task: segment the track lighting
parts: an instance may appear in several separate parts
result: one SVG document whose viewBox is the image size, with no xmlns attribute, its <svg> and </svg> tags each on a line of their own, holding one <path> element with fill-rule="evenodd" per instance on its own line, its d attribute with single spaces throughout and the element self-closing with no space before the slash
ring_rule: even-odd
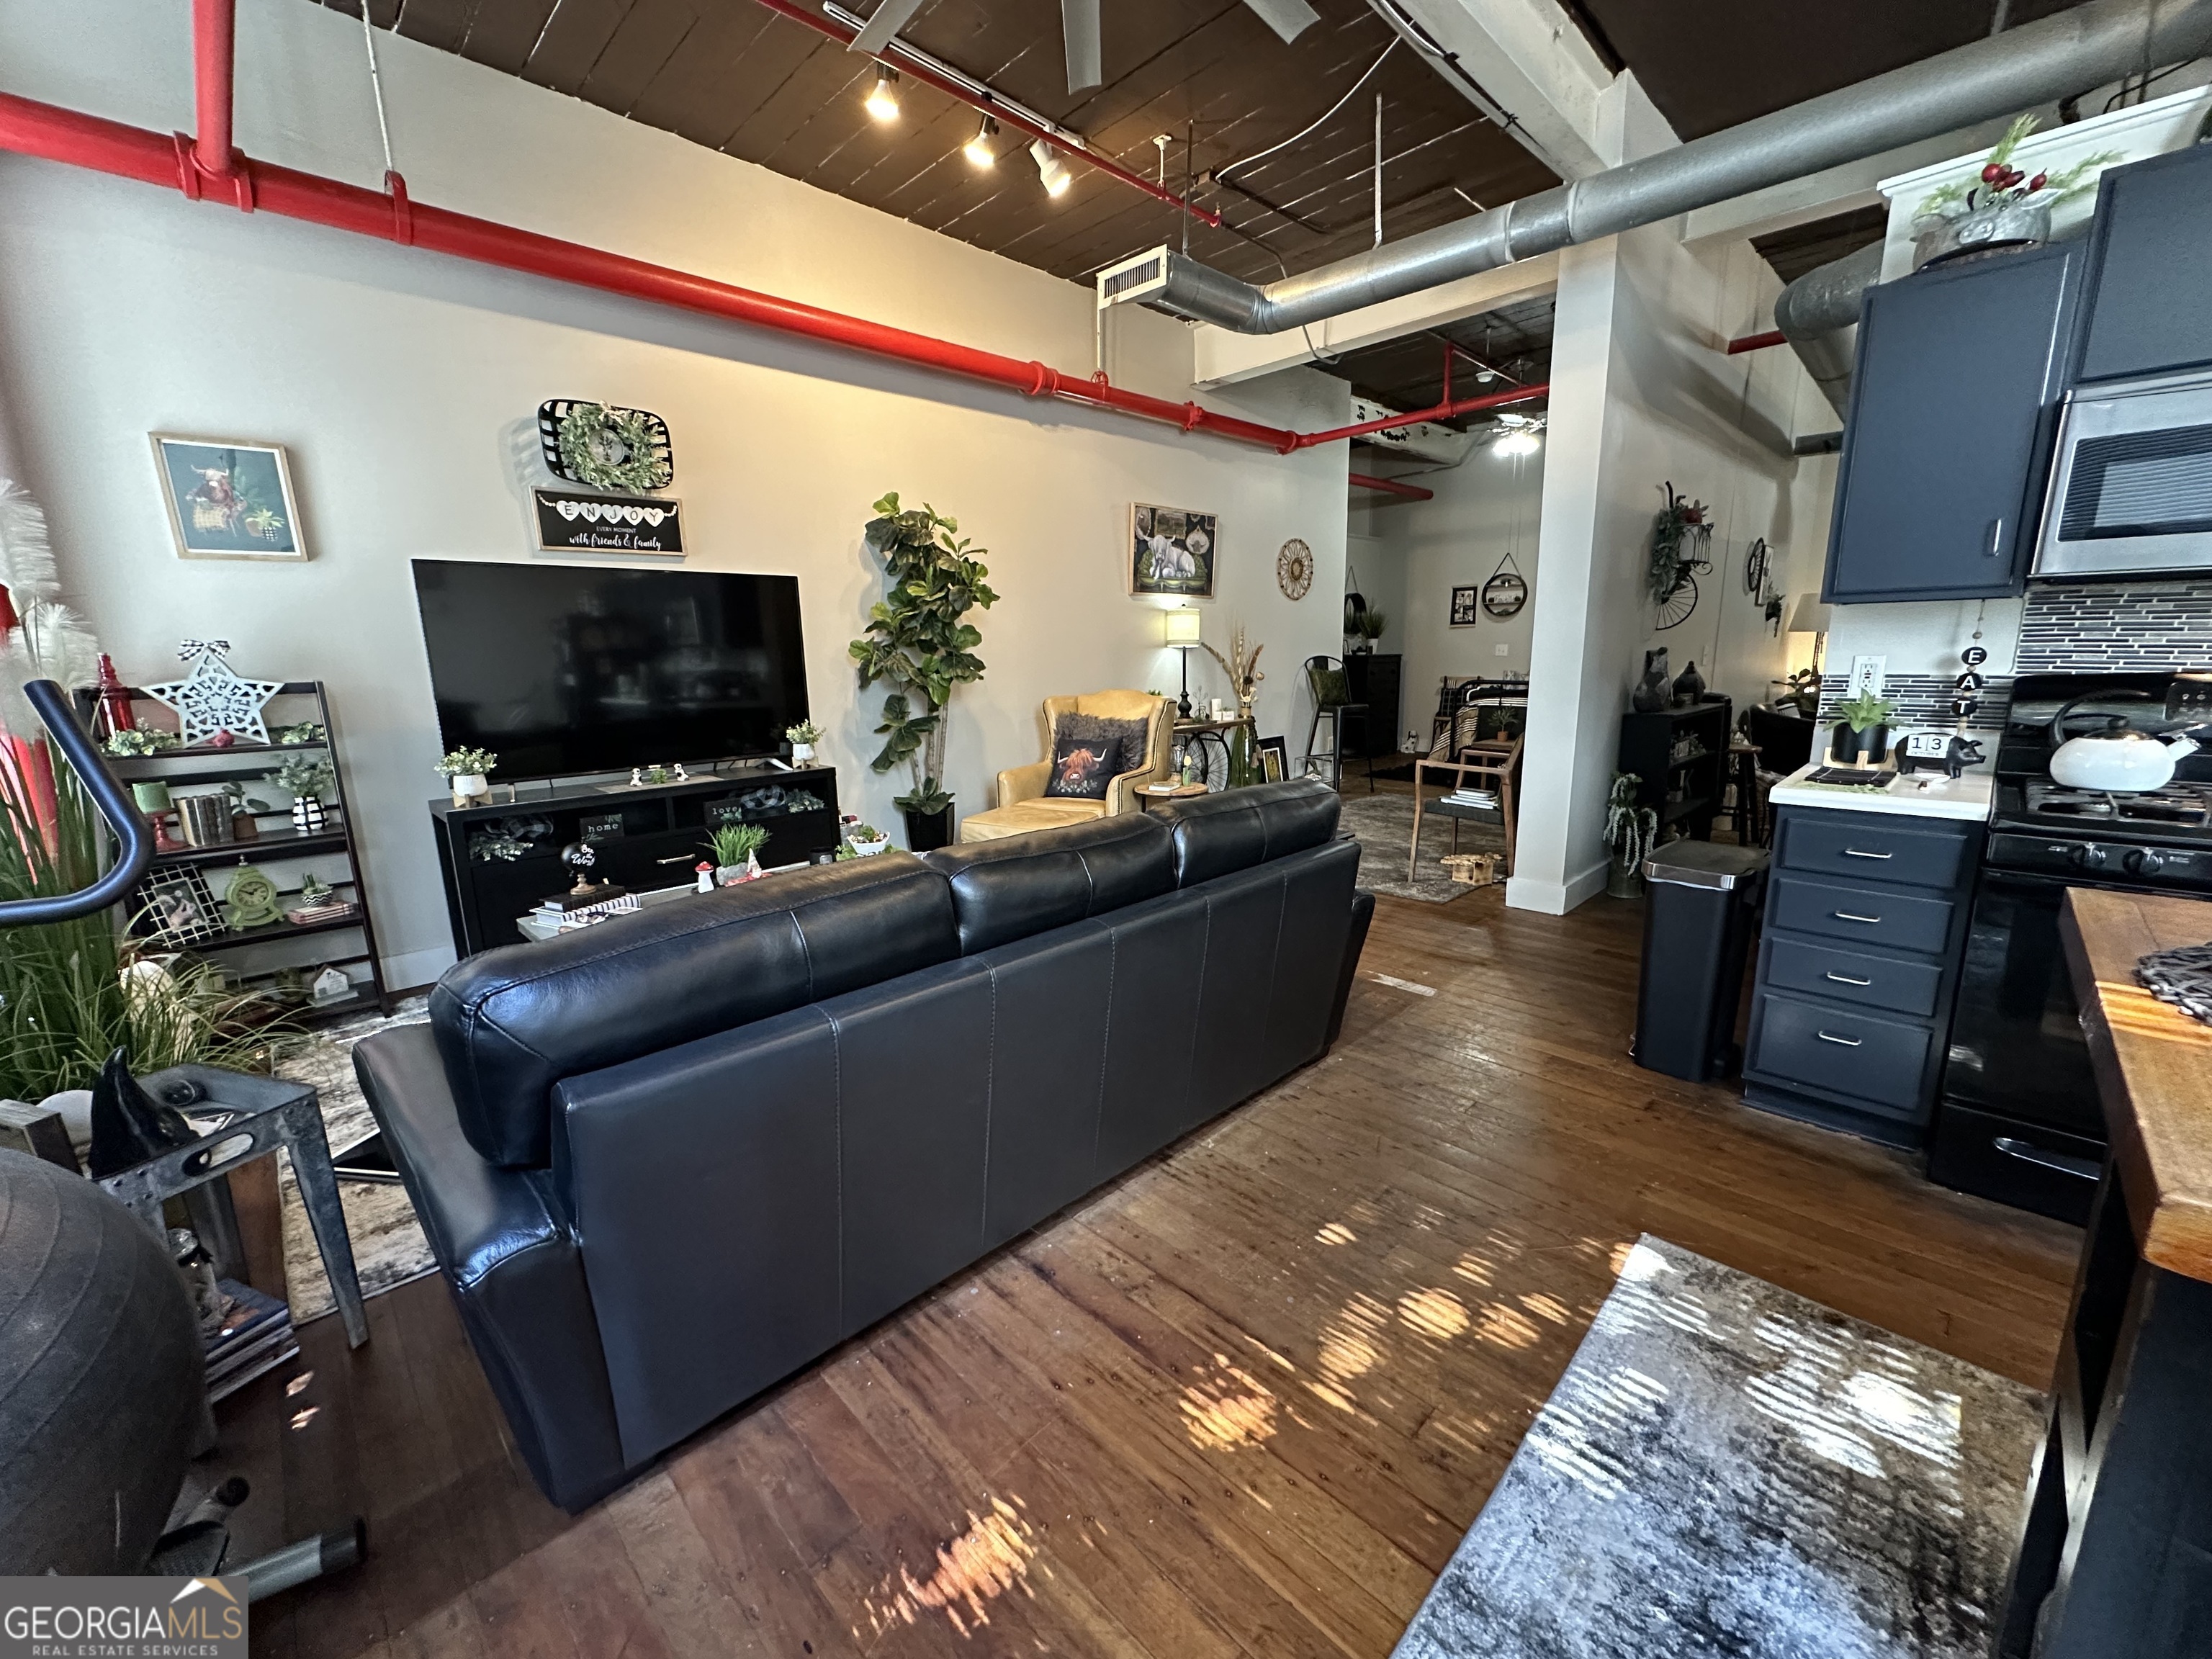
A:
<svg viewBox="0 0 2212 1659">
<path fill-rule="evenodd" d="M 963 154 L 971 165 L 980 169 L 989 169 L 995 166 L 996 154 L 993 141 L 998 134 L 998 123 L 987 113 L 981 118 L 977 131 L 963 147 Z"/>
<path fill-rule="evenodd" d="M 1540 441 L 1534 431 L 1527 428 L 1516 428 L 1499 438 L 1492 445 L 1493 453 L 1499 457 L 1520 457 L 1536 453 L 1540 447 Z"/>
<path fill-rule="evenodd" d="M 875 120 L 887 123 L 897 119 L 900 111 L 896 86 L 899 77 L 897 71 L 888 65 L 878 64 L 876 68 L 876 80 L 864 100 L 864 106 Z"/>
<path fill-rule="evenodd" d="M 1057 198 L 1065 193 L 1073 181 L 1073 175 L 1064 161 L 1044 139 L 1039 138 L 1030 146 L 1030 152 L 1037 167 L 1041 181 L 1050 197 Z"/>
</svg>

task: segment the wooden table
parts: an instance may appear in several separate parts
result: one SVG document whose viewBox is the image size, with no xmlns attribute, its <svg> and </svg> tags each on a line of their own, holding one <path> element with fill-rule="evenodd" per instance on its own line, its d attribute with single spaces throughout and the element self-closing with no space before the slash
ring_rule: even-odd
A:
<svg viewBox="0 0 2212 1659">
<path fill-rule="evenodd" d="M 2212 941 L 2212 902 L 2075 888 L 2068 892 L 2060 927 L 2112 1148 L 2091 1214 L 2054 1382 L 2049 1437 L 2039 1460 L 1995 1651 L 2001 1659 L 2155 1659 L 2212 1654 L 2212 1028 L 2154 997 L 2134 980 L 2136 962 L 2150 952 Z"/>
</svg>

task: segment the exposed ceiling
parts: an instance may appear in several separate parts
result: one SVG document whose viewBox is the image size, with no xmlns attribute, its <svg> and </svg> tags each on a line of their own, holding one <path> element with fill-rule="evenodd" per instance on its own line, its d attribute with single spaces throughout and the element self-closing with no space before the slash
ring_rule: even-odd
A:
<svg viewBox="0 0 2212 1659">
<path fill-rule="evenodd" d="M 1447 340 L 1458 348 L 1451 371 L 1454 398 L 1476 397 L 1516 384 L 1536 384 L 1548 380 L 1555 301 L 1547 294 L 1431 330 L 1365 347 L 1318 366 L 1351 382 L 1354 394 L 1403 413 L 1433 407 L 1442 400 L 1443 355 Z M 1498 372 L 1498 378 L 1485 383 L 1478 376 L 1484 363 Z M 1480 414 L 1448 422 L 1462 428 L 1483 418 Z M 1522 412 L 1537 412 L 1541 404 L 1524 407 Z"/>
<path fill-rule="evenodd" d="M 979 171 L 962 154 L 980 118 L 969 106 L 908 78 L 896 123 L 877 123 L 862 108 L 875 73 L 869 59 L 750 0 L 370 0 L 373 21 L 1065 277 L 1085 281 L 1105 264 L 1182 236 L 1181 212 L 1077 161 L 1068 191 L 1051 199 L 1010 132 L 995 167 Z M 1395 39 L 1363 0 L 1314 0 L 1322 19 L 1287 46 L 1240 0 L 1126 0 L 1104 9 L 1104 85 L 1079 95 L 1067 93 L 1058 0 L 933 0 L 900 37 L 1076 132 L 1131 170 L 1155 178 L 1162 161 L 1153 137 L 1168 134 L 1168 182 L 1206 174 L 1292 137 L 1331 107 Z M 1373 93 L 1384 96 L 1384 228 L 1392 239 L 1468 214 L 1467 196 L 1492 205 L 1556 182 L 1547 169 L 1402 45 L 1334 118 L 1297 143 L 1198 193 L 1233 229 L 1191 222 L 1189 251 L 1209 264 L 1249 279 L 1268 280 L 1364 249 L 1372 242 Z M 321 0 L 358 17 L 361 0 Z"/>
<path fill-rule="evenodd" d="M 1886 237 L 1888 216 L 1887 204 L 1875 204 L 1832 216 L 1752 239 L 1753 249 L 1762 256 L 1784 283 Z"/>
<path fill-rule="evenodd" d="M 1824 7 L 1778 0 L 1575 0 L 1600 52 L 1626 64 L 1681 138 L 1699 137 L 1986 36 L 2001 12 L 2010 27 L 2062 11 L 2081 0 L 1863 0 Z"/>
</svg>

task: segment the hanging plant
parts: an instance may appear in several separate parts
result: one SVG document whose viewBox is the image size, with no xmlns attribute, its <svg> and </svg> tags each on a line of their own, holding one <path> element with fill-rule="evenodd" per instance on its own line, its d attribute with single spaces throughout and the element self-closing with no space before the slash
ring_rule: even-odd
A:
<svg viewBox="0 0 2212 1659">
<path fill-rule="evenodd" d="M 1664 606 L 1695 574 L 1711 568 L 1706 552 L 1712 532 L 1706 505 L 1677 495 L 1669 481 L 1662 486 L 1667 504 L 1655 518 L 1647 574 L 1647 587 L 1654 604 Z"/>
<path fill-rule="evenodd" d="M 567 477 L 597 489 L 639 493 L 662 487 L 672 480 L 673 471 L 665 424 L 644 411 L 590 402 L 571 402 L 559 416 L 556 442 L 560 469 Z"/>
</svg>

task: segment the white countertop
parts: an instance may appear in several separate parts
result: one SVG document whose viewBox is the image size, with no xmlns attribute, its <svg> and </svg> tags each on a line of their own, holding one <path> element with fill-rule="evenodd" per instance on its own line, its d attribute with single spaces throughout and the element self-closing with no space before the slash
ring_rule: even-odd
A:
<svg viewBox="0 0 2212 1659">
<path fill-rule="evenodd" d="M 1811 772 L 1832 763 L 1822 759 L 1808 764 L 1771 789 L 1769 799 L 1772 805 L 1876 812 L 1981 822 L 1990 815 L 1995 781 L 1989 771 L 1969 771 L 1954 780 L 1938 771 L 1901 774 L 1884 788 L 1827 786 L 1804 781 Z"/>
</svg>

